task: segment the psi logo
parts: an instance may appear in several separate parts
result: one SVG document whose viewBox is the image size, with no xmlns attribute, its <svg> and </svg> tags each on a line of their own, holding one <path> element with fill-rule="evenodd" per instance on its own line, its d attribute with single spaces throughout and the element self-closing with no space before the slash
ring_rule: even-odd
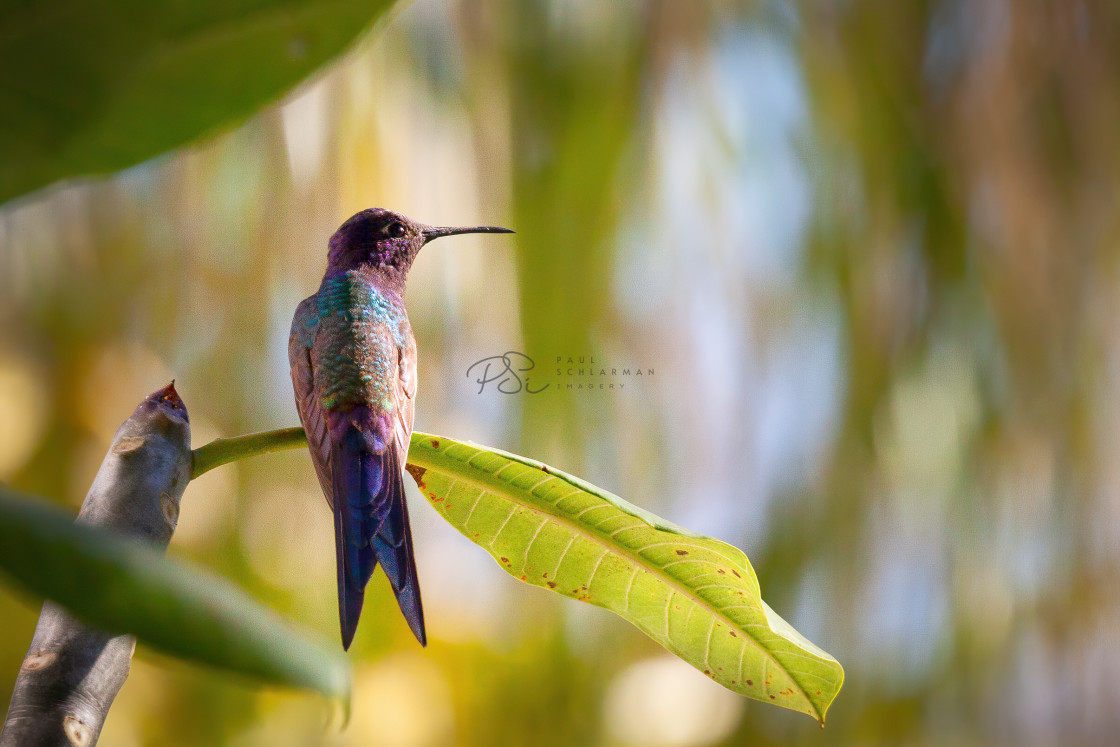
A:
<svg viewBox="0 0 1120 747">
<path fill-rule="evenodd" d="M 466 374 L 468 378 L 473 378 L 479 386 L 478 394 L 482 394 L 491 385 L 501 394 L 516 394 L 521 392 L 535 394 L 545 390 L 549 385 L 545 384 L 536 388 L 531 388 L 529 373 L 535 366 L 534 361 L 524 353 L 510 351 L 503 354 L 487 357 L 476 362 L 468 368 Z"/>
</svg>

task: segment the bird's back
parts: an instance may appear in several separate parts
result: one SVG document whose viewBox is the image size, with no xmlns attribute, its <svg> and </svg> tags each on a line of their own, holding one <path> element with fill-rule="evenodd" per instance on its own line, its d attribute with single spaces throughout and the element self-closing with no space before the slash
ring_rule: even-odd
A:
<svg viewBox="0 0 1120 747">
<path fill-rule="evenodd" d="M 311 347 L 311 361 L 316 373 L 316 387 L 321 406 L 327 411 L 342 410 L 355 405 L 370 406 L 376 414 L 393 413 L 400 405 L 393 391 L 401 377 L 400 358 L 415 357 L 415 344 L 402 300 L 390 291 L 378 288 L 374 282 L 356 270 L 326 278 L 316 296 L 318 329 Z"/>
</svg>

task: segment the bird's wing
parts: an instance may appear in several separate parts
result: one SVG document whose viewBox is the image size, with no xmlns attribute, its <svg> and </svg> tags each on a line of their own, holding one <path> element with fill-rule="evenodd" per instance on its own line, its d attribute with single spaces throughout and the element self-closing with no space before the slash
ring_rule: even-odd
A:
<svg viewBox="0 0 1120 747">
<path fill-rule="evenodd" d="M 414 418 L 414 407 L 417 388 L 417 360 L 414 342 L 407 347 L 398 347 L 398 372 L 399 390 L 396 403 L 397 419 L 395 423 L 395 436 L 400 452 L 400 464 L 402 471 L 406 465 Z"/>
<path fill-rule="evenodd" d="M 290 334 L 288 351 L 291 375 L 298 413 L 306 434 L 313 463 L 324 494 L 329 504 L 332 503 L 333 492 L 330 441 L 327 426 L 326 416 L 316 392 L 311 356 L 311 350 L 318 328 L 318 308 L 316 296 L 312 296 L 300 303 L 295 314 Z"/>
</svg>

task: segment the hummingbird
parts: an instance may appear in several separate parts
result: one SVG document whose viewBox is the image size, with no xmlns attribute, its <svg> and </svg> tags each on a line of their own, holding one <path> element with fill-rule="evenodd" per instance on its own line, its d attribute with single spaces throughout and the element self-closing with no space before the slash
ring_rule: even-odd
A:
<svg viewBox="0 0 1120 747">
<path fill-rule="evenodd" d="M 412 431 L 417 383 L 417 352 L 404 301 L 407 275 L 420 249 L 437 238 L 466 233 L 514 233 L 503 227 L 432 227 L 380 207 L 353 214 L 329 239 L 326 271 L 318 291 L 298 304 L 289 339 L 289 361 L 296 403 L 318 479 L 334 516 L 339 612 L 343 648 L 350 648 L 363 605 L 365 588 L 379 562 L 384 570 L 403 614 L 420 645 L 426 645 L 426 635 L 404 487 L 404 470 Z"/>
</svg>

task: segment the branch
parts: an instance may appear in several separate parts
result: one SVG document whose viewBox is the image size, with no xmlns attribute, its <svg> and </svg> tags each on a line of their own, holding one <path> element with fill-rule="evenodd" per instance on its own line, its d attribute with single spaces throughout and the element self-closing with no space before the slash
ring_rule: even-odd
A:
<svg viewBox="0 0 1120 747">
<path fill-rule="evenodd" d="M 249 457 L 278 451 L 296 449 L 306 447 L 307 442 L 303 427 L 293 427 L 284 429 L 262 432 L 235 437 L 217 439 L 194 451 L 191 479 L 196 478 L 210 470 L 228 463 Z"/>
<path fill-rule="evenodd" d="M 136 640 L 130 635 L 110 635 L 85 626 L 50 600 L 44 605 L 27 655 L 21 667 L 0 738 L 0 747 L 92 747 L 97 741 L 110 706 L 128 675 Z M 177 523 L 181 496 L 191 476 L 190 434 L 187 413 L 172 384 L 148 396 L 119 429 L 84 501 L 76 521 L 139 537 L 165 550 Z"/>
</svg>

